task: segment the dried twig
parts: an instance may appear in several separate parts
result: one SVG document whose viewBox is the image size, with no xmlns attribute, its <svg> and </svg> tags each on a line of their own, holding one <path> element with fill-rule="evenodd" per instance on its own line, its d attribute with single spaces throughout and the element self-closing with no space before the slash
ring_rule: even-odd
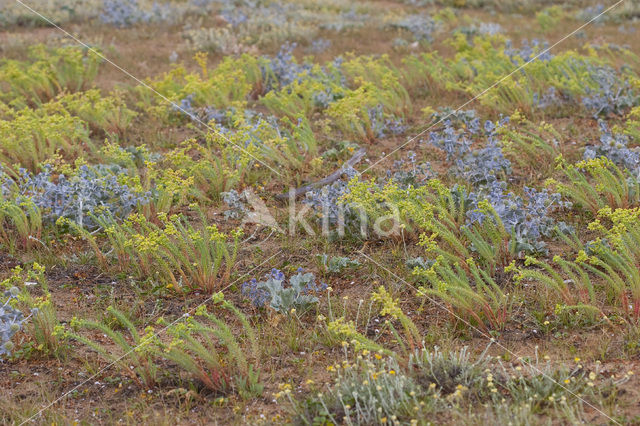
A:
<svg viewBox="0 0 640 426">
<path fill-rule="evenodd" d="M 366 149 L 362 148 L 355 152 L 353 156 L 337 170 L 328 176 L 318 181 L 298 188 L 293 191 L 296 198 L 317 187 L 321 187 L 329 184 L 339 179 L 345 170 L 360 162 L 366 153 Z M 275 195 L 277 199 L 288 199 L 290 195 L 289 193 Z"/>
</svg>

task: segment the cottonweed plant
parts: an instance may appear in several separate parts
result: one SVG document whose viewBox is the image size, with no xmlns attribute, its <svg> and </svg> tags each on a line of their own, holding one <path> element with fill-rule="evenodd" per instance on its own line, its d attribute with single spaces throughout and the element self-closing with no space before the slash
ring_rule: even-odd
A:
<svg viewBox="0 0 640 426">
<path fill-rule="evenodd" d="M 454 416 L 466 421 L 513 422 L 520 424 L 535 424 L 540 415 L 546 415 L 565 423 L 580 423 L 587 422 L 586 406 L 597 407 L 598 411 L 613 413 L 617 402 L 618 387 L 631 379 L 632 372 L 628 372 L 620 377 L 610 376 L 603 372 L 599 360 L 592 369 L 581 364 L 580 358 L 576 357 L 572 366 L 557 366 L 547 355 L 540 361 L 537 349 L 533 361 L 520 359 L 508 364 L 500 360 L 488 366 L 483 373 L 482 392 L 476 395 L 488 410 L 477 412 L 477 403 L 470 404 L 467 410 L 455 410 Z"/>
<path fill-rule="evenodd" d="M 323 23 L 326 19 L 318 19 L 318 17 L 330 16 L 339 19 L 335 14 L 317 14 L 306 8 L 301 4 L 287 3 L 285 7 L 278 3 L 265 4 L 260 6 L 239 3 L 223 8 L 221 15 L 224 20 L 230 24 L 226 27 L 197 28 L 185 30 L 183 34 L 188 41 L 190 47 L 194 49 L 217 52 L 227 55 L 236 54 L 247 51 L 255 51 L 257 46 L 264 47 L 271 46 L 294 40 L 310 40 L 316 35 L 320 27 L 332 24 L 341 27 L 342 23 L 329 22 Z M 305 20 L 300 20 L 301 13 L 305 16 Z M 311 18 L 311 22 L 306 21 Z"/>
<path fill-rule="evenodd" d="M 493 401 L 499 402 L 508 397 L 514 404 L 526 407 L 532 414 L 551 413 L 555 412 L 562 417 L 567 414 L 581 413 L 584 403 L 601 405 L 602 410 L 606 408 L 601 404 L 607 399 L 605 395 L 615 395 L 615 389 L 630 379 L 631 374 L 627 373 L 617 378 L 609 377 L 601 372 L 601 364 L 596 361 L 594 369 L 589 369 L 582 365 L 579 357 L 574 358 L 574 366 L 555 366 L 547 356 L 544 361 L 540 360 L 536 352 L 535 360 L 508 366 L 500 361 L 494 370 L 495 380 L 502 388 L 502 392 L 494 392 Z"/>
<path fill-rule="evenodd" d="M 345 346 L 345 361 L 326 367 L 334 376 L 334 383 L 325 388 L 314 389 L 315 393 L 306 400 L 301 402 L 294 400 L 290 385 L 284 384 L 276 395 L 276 399 L 285 399 L 289 400 L 300 421 L 305 424 L 327 423 L 353 425 L 388 424 L 418 424 L 418 420 L 434 411 L 434 407 L 440 403 L 439 393 L 432 388 L 423 389 L 408 375 L 403 370 L 395 359 L 376 352 L 372 353 L 368 350 L 359 351 L 352 362 L 348 349 Z"/>
<path fill-rule="evenodd" d="M 66 338 L 75 340 L 87 346 L 97 354 L 106 362 L 116 365 L 122 373 L 141 387 L 149 389 L 155 387 L 159 379 L 160 370 L 155 359 L 153 345 L 156 338 L 152 327 L 148 327 L 141 336 L 132 321 L 121 311 L 109 305 L 107 312 L 112 318 L 103 322 L 84 319 L 72 318 L 70 325 L 72 330 L 67 330 L 65 334 Z M 103 339 L 109 341 L 109 347 L 79 333 L 83 329 L 97 331 L 103 335 Z M 118 350 L 114 352 L 114 346 Z"/>
<path fill-rule="evenodd" d="M 245 315 L 230 302 L 224 299 L 222 293 L 217 293 L 212 297 L 216 307 L 229 312 L 242 324 L 243 336 L 238 336 L 227 322 L 211 313 L 202 305 L 196 311 L 194 316 L 169 326 L 168 333 L 173 339 L 167 344 L 159 343 L 158 354 L 176 364 L 212 392 L 219 393 L 237 392 L 243 397 L 248 398 L 258 396 L 262 393 L 263 387 L 260 382 L 260 352 L 255 332 Z"/>
<path fill-rule="evenodd" d="M 240 238 L 243 233 L 239 230 L 232 231 L 230 236 L 219 231 L 216 225 L 208 225 L 203 212 L 199 211 L 201 226 L 196 228 L 183 218 L 177 215 L 158 214 L 161 226 L 155 224 L 139 214 L 133 214 L 121 223 L 108 216 L 96 217 L 96 221 L 104 231 L 109 242 L 109 253 L 113 253 L 117 261 L 116 269 L 134 271 L 139 278 L 151 277 L 177 290 L 197 290 L 212 292 L 224 285 L 228 281 L 237 256 Z M 85 237 L 93 248 L 100 263 L 104 268 L 111 269 L 107 254 L 100 249 L 98 241 L 94 235 L 76 225 L 75 229 Z"/>
<path fill-rule="evenodd" d="M 533 360 L 520 358 L 508 363 L 488 355 L 489 344 L 480 355 L 472 355 L 468 348 L 444 351 L 437 347 L 431 350 L 424 347 L 411 354 L 407 364 L 399 363 L 394 357 L 387 357 L 380 353 L 362 349 L 355 352 L 355 363 L 350 360 L 346 343 L 344 361 L 327 367 L 337 378 L 323 389 L 311 381 L 306 382 L 311 394 L 304 400 L 295 400 L 289 384 L 282 384 L 275 398 L 289 400 L 294 411 L 300 421 L 309 424 L 316 420 L 354 424 L 423 424 L 425 417 L 447 415 L 467 421 L 478 421 L 480 417 L 497 418 L 510 420 L 521 419 L 527 424 L 534 422 L 535 416 L 546 415 L 568 422 L 584 419 L 584 409 L 586 404 L 599 406 L 602 410 L 612 410 L 616 403 L 616 394 L 619 386 L 629 381 L 633 371 L 616 378 L 604 374 L 598 361 L 593 369 L 582 365 L 577 357 L 572 367 L 557 367 L 547 355 L 541 362 L 537 350 Z M 484 406 L 488 411 L 478 412 L 478 406 Z"/>
<path fill-rule="evenodd" d="M 424 347 L 416 350 L 410 356 L 407 368 L 415 378 L 416 382 L 424 388 L 435 388 L 443 395 L 451 395 L 463 388 L 479 396 L 484 392 L 486 370 L 490 367 L 490 358 L 486 355 L 491 345 L 490 343 L 485 350 L 473 360 L 467 346 L 459 350 L 444 351 L 437 346 L 430 350 Z"/>
</svg>

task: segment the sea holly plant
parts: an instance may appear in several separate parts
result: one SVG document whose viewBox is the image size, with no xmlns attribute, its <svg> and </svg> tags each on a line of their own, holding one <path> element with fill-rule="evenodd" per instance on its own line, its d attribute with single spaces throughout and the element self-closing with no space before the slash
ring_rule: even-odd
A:
<svg viewBox="0 0 640 426">
<path fill-rule="evenodd" d="M 430 164 L 427 162 L 418 162 L 418 157 L 415 152 L 409 151 L 407 154 L 406 159 L 404 158 L 394 161 L 393 166 L 386 171 L 386 179 L 403 187 L 424 185 L 427 180 L 432 178 L 435 176 Z"/>
<path fill-rule="evenodd" d="M 618 75 L 615 69 L 609 66 L 590 66 L 590 73 L 594 84 L 594 88 L 587 88 L 586 92 L 586 96 L 582 98 L 582 103 L 588 111 L 592 113 L 594 118 L 603 115 L 617 114 L 629 108 L 637 105 L 638 100 L 638 96 L 629 80 L 633 80 L 633 75 Z"/>
<path fill-rule="evenodd" d="M 124 218 L 140 206 L 149 202 L 151 194 L 128 186 L 119 181 L 118 176 L 122 171 L 119 167 L 91 166 L 81 165 L 68 177 L 61 173 L 55 180 L 53 177 L 54 169 L 48 165 L 43 172 L 34 175 L 23 169 L 18 184 L 19 193 L 17 200 L 25 199 L 31 201 L 40 211 L 44 221 L 52 223 L 62 217 L 72 220 L 82 227 L 93 230 L 98 226 L 92 218 L 93 214 L 109 214 L 115 217 Z"/>
<path fill-rule="evenodd" d="M 470 193 L 470 207 L 467 213 L 468 224 L 483 223 L 485 219 L 491 217 L 512 236 L 514 252 L 540 253 L 546 251 L 546 245 L 543 240 L 544 237 L 550 237 L 557 229 L 565 231 L 570 228 L 563 222 L 556 222 L 551 213 L 571 206 L 570 202 L 562 201 L 560 193 L 553 193 L 547 190 L 538 191 L 532 188 L 524 187 L 525 198 L 518 196 L 511 192 L 505 193 L 506 186 L 504 182 L 494 181 L 491 185 L 484 187 L 478 194 Z"/>
<path fill-rule="evenodd" d="M 242 287 L 242 293 L 251 300 L 255 307 L 260 307 L 267 306 L 275 310 L 276 312 L 286 314 L 295 310 L 306 311 L 320 300 L 313 294 L 328 288 L 325 283 L 316 284 L 314 273 L 303 273 L 302 269 L 298 269 L 297 273 L 288 279 L 282 271 L 274 269 L 265 276 L 266 280 L 258 282 L 255 278 L 248 282 L 245 282 Z"/>
<path fill-rule="evenodd" d="M 583 156 L 583 160 L 590 160 L 601 157 L 605 157 L 615 164 L 628 170 L 637 177 L 640 173 L 640 153 L 637 148 L 631 148 L 628 146 L 631 138 L 628 136 L 637 136 L 632 133 L 629 135 L 612 131 L 605 121 L 599 121 L 600 136 L 598 145 L 591 145 L 586 147 Z"/>
<path fill-rule="evenodd" d="M 348 257 L 336 256 L 329 257 L 327 254 L 317 255 L 317 260 L 323 270 L 329 273 L 337 274 L 346 269 L 359 266 L 360 262 L 356 259 L 353 260 Z"/>
<path fill-rule="evenodd" d="M 222 198 L 223 202 L 230 208 L 223 212 L 225 219 L 241 219 L 248 213 L 247 204 L 247 196 L 246 192 L 239 193 L 233 189 L 229 191 L 221 193 Z"/>
<path fill-rule="evenodd" d="M 13 337 L 22 327 L 24 319 L 22 312 L 16 309 L 13 305 L 17 299 L 20 291 L 17 287 L 13 287 L 4 292 L 3 296 L 4 301 L 0 302 L 0 361 L 4 355 L 5 356 L 11 355 L 11 352 L 14 347 L 14 343 L 11 341 Z"/>
<path fill-rule="evenodd" d="M 451 169 L 453 174 L 476 186 L 482 185 L 493 182 L 498 178 L 511 173 L 511 163 L 503 154 L 500 144 L 499 132 L 508 121 L 508 117 L 496 123 L 487 119 L 481 129 L 478 118 L 474 118 L 467 121 L 462 121 L 460 130 L 447 119 L 444 124 L 444 129 L 429 133 L 429 143 L 445 152 L 448 160 L 452 163 Z M 481 138 L 486 138 L 486 142 L 484 147 L 476 149 L 471 148 L 474 141 Z"/>
<path fill-rule="evenodd" d="M 128 27 L 138 23 L 161 22 L 169 22 L 174 19 L 176 15 L 182 13 L 179 9 L 172 7 L 172 3 L 163 3 L 154 2 L 149 11 L 139 4 L 138 0 L 103 0 L 103 5 L 99 18 L 102 23 L 121 28 Z"/>
</svg>

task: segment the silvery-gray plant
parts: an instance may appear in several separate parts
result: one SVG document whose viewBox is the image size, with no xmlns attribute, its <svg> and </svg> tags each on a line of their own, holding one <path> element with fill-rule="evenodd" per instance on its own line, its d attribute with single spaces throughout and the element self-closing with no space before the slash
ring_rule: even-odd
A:
<svg viewBox="0 0 640 426">
<path fill-rule="evenodd" d="M 588 69 L 589 76 L 594 84 L 594 88 L 587 88 L 587 96 L 582 98 L 582 103 L 593 115 L 596 118 L 601 115 L 618 114 L 633 106 L 637 105 L 639 97 L 623 74 L 612 67 L 608 66 L 600 66 L 590 65 Z"/>
<path fill-rule="evenodd" d="M 5 356 L 11 355 L 14 345 L 11 340 L 14 335 L 21 329 L 24 318 L 23 314 L 12 306 L 11 302 L 16 299 L 19 293 L 19 289 L 17 287 L 13 287 L 9 290 L 4 292 L 4 297 L 5 299 L 0 306 L 0 360 Z"/>
<path fill-rule="evenodd" d="M 150 193 L 137 191 L 125 184 L 119 182 L 117 175 L 124 172 L 117 166 L 98 165 L 93 167 L 85 166 L 80 167 L 77 174 L 71 177 L 61 175 L 56 179 L 52 178 L 53 171 L 51 167 L 46 167 L 44 171 L 34 175 L 25 170 L 21 170 L 21 176 L 17 183 L 17 201 L 29 199 L 41 210 L 45 221 L 54 222 L 61 216 L 72 220 L 81 226 L 91 230 L 97 226 L 91 218 L 91 214 L 108 212 L 115 217 L 125 217 L 135 209 L 138 205 L 147 203 L 151 197 Z"/>
<path fill-rule="evenodd" d="M 613 133 L 604 121 L 599 121 L 600 133 L 599 145 L 589 146 L 584 150 L 584 159 L 587 160 L 602 157 L 606 157 L 614 163 L 627 169 L 635 176 L 640 176 L 640 151 L 636 148 L 628 148 L 629 138 L 627 135 L 619 133 Z"/>
<path fill-rule="evenodd" d="M 242 293 L 251 300 L 256 307 L 268 306 L 280 313 L 289 313 L 292 309 L 301 310 L 305 310 L 320 300 L 313 294 L 328 287 L 325 283 L 316 284 L 314 273 L 304 273 L 301 269 L 287 280 L 285 275 L 281 270 L 273 269 L 270 273 L 265 276 L 266 280 L 257 282 L 256 278 L 242 284 Z"/>
</svg>

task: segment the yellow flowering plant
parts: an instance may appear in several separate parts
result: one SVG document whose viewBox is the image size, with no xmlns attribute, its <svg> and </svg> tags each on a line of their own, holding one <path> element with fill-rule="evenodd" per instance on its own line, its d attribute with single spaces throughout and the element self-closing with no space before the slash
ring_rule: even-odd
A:
<svg viewBox="0 0 640 426">
<path fill-rule="evenodd" d="M 87 346 L 107 362 L 118 367 L 123 374 L 131 379 L 139 386 L 146 389 L 154 388 L 158 383 L 161 370 L 157 364 L 155 351 L 157 337 L 152 329 L 147 329 L 144 335 L 139 333 L 134 323 L 126 314 L 110 305 L 107 309 L 108 314 L 113 320 L 113 325 L 109 325 L 109 320 L 97 321 L 73 317 L 70 323 L 71 330 L 65 331 L 65 337 L 79 342 Z M 94 330 L 100 332 L 114 344 L 118 351 L 114 351 L 112 347 L 105 346 L 80 333 L 80 329 Z"/>
<path fill-rule="evenodd" d="M 104 134 L 112 137 L 121 138 L 139 113 L 128 108 L 125 102 L 123 94 L 116 91 L 106 96 L 102 95 L 98 89 L 92 89 L 87 91 L 72 93 L 64 93 L 42 106 L 42 111 L 46 114 L 65 111 L 81 119 L 87 123 L 92 133 Z"/>
<path fill-rule="evenodd" d="M 409 345 L 409 348 L 404 348 L 406 353 L 407 350 L 411 352 L 415 350 L 422 340 L 422 336 L 417 327 L 410 317 L 406 315 L 398 305 L 398 301 L 394 299 L 384 286 L 380 286 L 371 296 L 372 301 L 377 302 L 382 308 L 380 312 L 381 315 L 386 315 L 395 320 L 399 320 L 404 329 L 404 333 Z M 389 324 L 398 342 L 404 347 L 403 341 L 391 323 Z"/>
<path fill-rule="evenodd" d="M 419 293 L 426 299 L 435 296 L 443 301 L 448 308 L 449 312 L 462 317 L 466 322 L 478 327 L 484 332 L 495 330 L 499 331 L 505 328 L 511 316 L 514 300 L 511 294 L 506 290 L 485 270 L 479 267 L 474 260 L 470 258 L 463 262 L 458 261 L 452 262 L 442 256 L 438 256 L 434 264 L 429 269 L 415 268 L 414 274 L 429 283 L 431 287 L 419 287 Z"/>
<path fill-rule="evenodd" d="M 73 116 L 66 111 L 43 115 L 43 111 L 26 108 L 11 113 L 9 118 L 5 120 L 0 120 L 0 160 L 10 174 L 17 175 L 18 168 L 23 167 L 34 173 L 41 164 L 58 154 L 68 159 L 74 159 L 83 153 L 96 151 L 89 137 L 89 131 L 85 122 L 79 118 Z"/>
<path fill-rule="evenodd" d="M 0 99 L 9 102 L 19 108 L 29 105 L 40 105 L 53 98 L 63 91 L 76 92 L 89 88 L 98 72 L 99 65 L 102 60 L 95 52 L 76 47 L 67 47 L 49 48 L 42 44 L 37 44 L 30 47 L 29 52 L 30 61 L 7 60 L 0 64 L 0 80 L 1 84 Z"/>
<path fill-rule="evenodd" d="M 567 164 L 561 156 L 557 158 L 558 167 L 565 176 L 565 182 L 559 182 L 551 179 L 547 181 L 547 186 L 553 186 L 557 191 L 577 205 L 590 212 L 595 216 L 600 210 L 608 206 L 615 208 L 629 208 L 640 201 L 640 181 L 632 177 L 629 171 L 619 167 L 607 158 L 603 157 L 582 161 L 574 165 Z"/>
<path fill-rule="evenodd" d="M 7 289 L 11 287 L 19 288 L 18 300 L 22 310 L 29 312 L 27 330 L 29 337 L 33 339 L 27 343 L 21 352 L 26 355 L 30 351 L 36 351 L 43 355 L 61 358 L 65 356 L 62 326 L 58 318 L 57 311 L 49 291 L 47 280 L 45 273 L 45 267 L 37 262 L 25 267 L 17 267 L 13 269 L 10 277 L 0 282 L 0 289 Z"/>
<path fill-rule="evenodd" d="M 17 250 L 28 250 L 41 245 L 43 226 L 42 215 L 40 210 L 29 198 L 22 201 L 4 201 L 0 202 L 0 242 L 14 254 Z"/>
<path fill-rule="evenodd" d="M 205 305 L 200 306 L 194 316 L 169 327 L 168 334 L 172 336 L 171 343 L 158 345 L 158 354 L 178 365 L 213 392 L 228 392 L 235 389 L 243 398 L 259 396 L 262 392 L 263 387 L 260 383 L 259 352 L 255 332 L 245 315 L 230 302 L 219 296 L 216 307 L 230 312 L 242 324 L 243 336 L 236 334 L 228 323 L 208 311 Z M 225 348 L 226 352 L 220 351 L 218 342 Z"/>
<path fill-rule="evenodd" d="M 199 211 L 201 226 L 196 228 L 182 217 L 175 215 L 158 214 L 161 226 L 150 221 L 141 214 L 133 214 L 121 223 L 108 216 L 95 217 L 96 221 L 104 231 L 117 262 L 116 269 L 134 271 L 138 278 L 151 278 L 169 285 L 177 290 L 185 289 L 212 292 L 224 285 L 228 281 L 237 256 L 242 230 L 235 230 L 229 235 L 220 232 L 216 225 L 208 225 L 203 212 Z M 90 244 L 103 268 L 111 269 L 109 259 L 98 243 L 94 235 L 76 225 L 74 227 Z"/>
<path fill-rule="evenodd" d="M 558 293 L 568 309 L 583 311 L 593 318 L 604 315 L 603 302 L 611 304 L 625 317 L 633 321 L 640 321 L 640 227 L 638 223 L 639 209 L 613 209 L 608 207 L 598 211 L 598 218 L 589 224 L 589 229 L 597 233 L 597 237 L 585 245 L 578 241 L 571 244 L 578 248 L 578 253 L 574 260 L 567 260 L 559 256 L 554 257 L 554 261 L 560 268 L 560 272 L 544 261 L 527 258 L 526 266 L 534 267 L 520 270 L 517 279 L 534 281 L 542 284 Z"/>
<path fill-rule="evenodd" d="M 259 59 L 248 54 L 244 54 L 236 58 L 229 56 L 225 57 L 215 68 L 208 70 L 206 54 L 198 53 L 194 58 L 200 67 L 200 72 L 188 72 L 184 65 L 178 65 L 168 72 L 155 79 L 147 81 L 153 88 L 164 97 L 178 104 L 184 99 L 191 96 L 193 107 L 212 106 L 219 109 L 242 104 L 252 92 L 261 92 L 262 76 Z M 137 91 L 141 108 L 150 108 L 157 104 L 165 103 L 164 99 L 158 98 L 145 87 L 138 86 Z M 179 117 L 184 117 L 184 111 L 177 111 Z M 166 105 L 161 109 L 166 112 Z"/>
</svg>

